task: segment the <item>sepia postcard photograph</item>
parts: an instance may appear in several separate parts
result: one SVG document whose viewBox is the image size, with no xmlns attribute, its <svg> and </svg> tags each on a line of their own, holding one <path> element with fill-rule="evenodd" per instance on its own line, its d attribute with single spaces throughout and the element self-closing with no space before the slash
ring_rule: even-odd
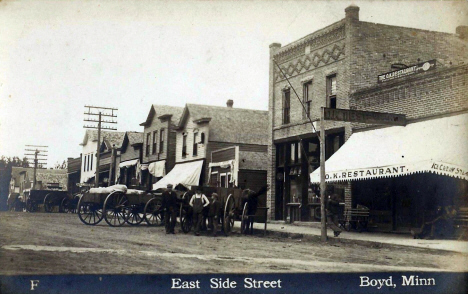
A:
<svg viewBox="0 0 468 294">
<path fill-rule="evenodd" d="M 42 293 L 468 293 L 468 1 L 448 1 L 174 0 L 96 0 L 0 0 L 0 294 Z"/>
</svg>

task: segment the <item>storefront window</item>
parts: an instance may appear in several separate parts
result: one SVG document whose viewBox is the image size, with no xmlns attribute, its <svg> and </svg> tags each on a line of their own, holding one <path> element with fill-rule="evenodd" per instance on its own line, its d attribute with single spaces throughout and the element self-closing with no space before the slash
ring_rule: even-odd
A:
<svg viewBox="0 0 468 294">
<path fill-rule="evenodd" d="M 291 163 L 295 163 L 296 161 L 296 145 L 295 143 L 291 143 L 291 151 L 290 153 L 291 155 L 290 160 L 291 158 Z"/>
</svg>

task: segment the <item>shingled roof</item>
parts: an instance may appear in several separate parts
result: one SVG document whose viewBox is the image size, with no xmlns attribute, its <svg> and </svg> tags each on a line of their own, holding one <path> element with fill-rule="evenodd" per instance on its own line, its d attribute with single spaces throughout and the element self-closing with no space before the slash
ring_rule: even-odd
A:
<svg viewBox="0 0 468 294">
<path fill-rule="evenodd" d="M 65 169 L 46 169 L 38 168 L 36 174 L 36 180 L 42 182 L 43 186 L 42 190 L 49 190 L 45 187 L 50 183 L 58 183 L 63 190 L 67 190 L 67 185 L 68 181 L 67 170 Z M 26 172 L 28 177 L 28 181 L 33 181 L 34 168 L 30 167 L 29 168 L 17 167 L 12 167 L 12 176 L 15 180 L 15 186 L 19 186 L 19 176 L 21 172 Z"/>
<path fill-rule="evenodd" d="M 144 133 L 142 132 L 127 131 L 123 141 L 122 148 L 122 152 L 125 152 L 126 148 L 128 148 L 128 146 L 131 146 L 136 144 L 140 144 L 144 142 Z"/>
<path fill-rule="evenodd" d="M 97 141 L 98 133 L 98 131 L 96 130 L 91 130 L 87 129 L 85 133 L 85 135 L 81 144 L 79 145 L 86 145 L 88 140 L 92 141 L 90 142 Z M 107 135 L 110 134 L 109 137 L 113 138 L 117 138 L 117 142 L 120 135 L 122 140 L 125 133 L 126 132 L 118 132 L 102 131 L 101 129 L 101 143 L 103 139 L 103 138 L 108 137 Z M 113 134 L 119 134 L 117 135 L 111 135 Z M 111 139 L 112 141 L 115 139 Z M 120 144 L 119 147 L 121 144 L 120 142 Z"/>
<path fill-rule="evenodd" d="M 105 146 L 109 149 L 113 146 L 117 147 L 115 148 L 120 148 L 122 145 L 126 132 L 105 132 L 105 133 L 100 135 L 103 137 L 103 142 L 107 145 Z"/>
<path fill-rule="evenodd" d="M 128 138 L 130 146 L 139 143 L 143 143 L 144 139 L 144 134 L 143 132 L 139 132 L 127 131 L 126 134 Z"/>
<path fill-rule="evenodd" d="M 209 141 L 264 145 L 268 145 L 268 111 L 216 106 L 195 104 L 186 104 L 184 112 L 179 123 L 179 128 L 184 126 L 189 113 L 192 121 L 209 120 Z"/>
<path fill-rule="evenodd" d="M 170 106 L 164 105 L 153 104 L 151 107 L 150 111 L 145 122 L 141 123 L 140 126 L 146 126 L 150 124 L 155 115 L 158 117 L 166 115 L 172 115 L 172 121 L 177 122 L 179 121 L 184 109 L 183 107 Z"/>
</svg>

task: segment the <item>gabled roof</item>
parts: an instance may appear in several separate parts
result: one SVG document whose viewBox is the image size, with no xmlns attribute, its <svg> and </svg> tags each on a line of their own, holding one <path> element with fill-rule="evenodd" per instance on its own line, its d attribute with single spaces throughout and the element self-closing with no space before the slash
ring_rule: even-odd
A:
<svg viewBox="0 0 468 294">
<path fill-rule="evenodd" d="M 126 136 L 128 137 L 129 143 L 130 146 L 135 144 L 142 143 L 143 143 L 144 137 L 144 133 L 142 132 L 126 132 Z"/>
<path fill-rule="evenodd" d="M 183 115 L 179 123 L 179 128 L 183 128 L 186 124 L 186 121 L 190 114 L 190 119 L 195 122 L 209 122 L 209 141 L 264 145 L 268 144 L 268 111 L 247 109 L 195 104 L 186 104 Z"/>
<path fill-rule="evenodd" d="M 153 104 L 151 107 L 150 111 L 145 122 L 141 123 L 140 126 L 146 126 L 150 124 L 154 117 L 154 116 L 159 117 L 163 116 L 172 115 L 172 120 L 177 123 L 180 119 L 181 116 L 184 109 L 183 107 L 170 106 L 164 105 Z"/>
<path fill-rule="evenodd" d="M 103 144 L 105 144 L 106 148 L 106 149 L 110 150 L 114 145 L 117 148 L 121 148 L 126 132 L 106 132 L 105 134 L 101 134 L 101 135 L 103 138 Z"/>
<path fill-rule="evenodd" d="M 122 146 L 122 152 L 125 152 L 126 148 L 128 148 L 128 146 L 132 146 L 136 144 L 140 144 L 143 143 L 144 139 L 144 134 L 143 132 L 139 132 L 127 131 L 124 138 Z"/>
<path fill-rule="evenodd" d="M 98 130 L 93 130 L 87 129 L 85 133 L 85 135 L 81 144 L 79 144 L 83 146 L 87 144 L 88 140 L 92 141 L 90 142 L 97 141 L 98 134 Z M 106 134 L 111 133 L 125 133 L 123 132 L 115 132 L 105 131 L 101 130 L 101 143 Z"/>
</svg>

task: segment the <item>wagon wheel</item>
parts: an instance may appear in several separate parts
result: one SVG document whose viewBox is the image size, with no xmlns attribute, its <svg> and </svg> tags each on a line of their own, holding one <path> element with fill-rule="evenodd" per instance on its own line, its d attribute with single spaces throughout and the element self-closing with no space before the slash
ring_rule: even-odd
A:
<svg viewBox="0 0 468 294">
<path fill-rule="evenodd" d="M 227 236 L 230 233 L 234 225 L 234 207 L 235 205 L 233 196 L 230 194 L 227 199 L 225 204 L 224 213 L 224 232 Z"/>
<path fill-rule="evenodd" d="M 26 202 L 26 211 L 29 212 L 36 212 L 38 210 L 37 203 L 36 203 L 30 199 L 29 198 Z"/>
<path fill-rule="evenodd" d="M 248 212 L 248 203 L 247 201 L 244 205 L 241 221 L 241 233 L 247 234 L 249 229 L 249 222 L 248 217 L 249 219 Z"/>
<path fill-rule="evenodd" d="M 141 213 L 143 213 L 142 208 L 142 204 L 132 204 L 134 205 L 130 205 L 129 210 L 128 216 L 127 223 L 131 225 L 139 225 L 144 219 L 145 215 Z"/>
<path fill-rule="evenodd" d="M 64 197 L 61 202 L 59 208 L 59 212 L 66 213 L 70 212 L 70 200 L 66 197 Z"/>
<path fill-rule="evenodd" d="M 188 206 L 185 210 L 183 204 L 181 204 L 180 207 L 180 216 L 181 228 L 184 233 L 188 233 L 191 231 L 193 224 L 193 222 L 192 215 L 190 215 Z"/>
<path fill-rule="evenodd" d="M 72 213 L 77 213 L 77 205 L 81 197 L 81 194 L 78 194 L 74 195 L 73 199 L 70 201 L 69 210 Z"/>
<path fill-rule="evenodd" d="M 127 196 L 121 192 L 116 191 L 109 194 L 106 198 L 104 202 L 104 206 L 103 211 L 105 221 L 111 226 L 121 226 L 128 220 L 130 210 L 129 203 Z"/>
<path fill-rule="evenodd" d="M 46 212 L 50 213 L 54 211 L 54 202 L 53 195 L 51 194 L 47 194 L 44 199 L 44 201 L 43 203 L 45 212 Z"/>
<path fill-rule="evenodd" d="M 85 199 L 86 195 L 84 193 L 79 199 L 77 206 L 77 211 L 79 218 L 84 224 L 89 225 L 95 225 L 99 223 L 103 218 L 102 207 L 99 203 L 91 202 L 86 202 Z"/>
<path fill-rule="evenodd" d="M 163 220 L 162 217 L 162 205 L 161 200 L 156 198 L 151 198 L 146 204 L 144 208 L 144 218 L 146 222 L 149 226 L 154 226 L 161 225 Z"/>
</svg>

